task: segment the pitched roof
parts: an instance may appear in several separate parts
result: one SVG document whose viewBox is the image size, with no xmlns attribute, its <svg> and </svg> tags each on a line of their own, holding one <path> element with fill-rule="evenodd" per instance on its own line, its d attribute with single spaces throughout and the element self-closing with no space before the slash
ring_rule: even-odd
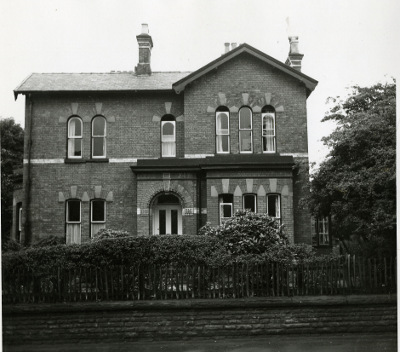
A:
<svg viewBox="0 0 400 352">
<path fill-rule="evenodd" d="M 308 95 L 312 92 L 318 83 L 316 80 L 278 60 L 245 43 L 244 43 L 213 61 L 179 80 L 173 84 L 173 87 L 176 92 L 180 92 L 185 89 L 186 85 L 206 74 L 212 70 L 237 56 L 243 53 L 247 53 L 280 70 L 304 83 L 308 91 Z"/>
<path fill-rule="evenodd" d="M 172 84 L 186 76 L 191 72 L 154 72 L 150 75 L 137 75 L 133 72 L 112 72 L 110 73 L 33 73 L 18 86 L 14 91 L 14 95 L 30 93 L 39 92 L 88 92 L 115 91 L 160 90 L 172 90 Z"/>
</svg>

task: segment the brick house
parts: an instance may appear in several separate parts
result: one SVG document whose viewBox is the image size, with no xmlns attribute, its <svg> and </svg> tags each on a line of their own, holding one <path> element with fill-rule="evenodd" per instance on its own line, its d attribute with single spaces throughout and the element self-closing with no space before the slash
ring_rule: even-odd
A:
<svg viewBox="0 0 400 352">
<path fill-rule="evenodd" d="M 295 167 L 296 163 L 308 162 L 306 99 L 316 86 L 318 82 L 300 71 L 303 56 L 298 49 L 297 37 L 289 37 L 290 49 L 286 64 L 246 44 L 225 44 L 225 54 L 193 72 L 152 72 L 151 67 L 151 52 L 153 44 L 147 25 L 143 25 L 142 32 L 137 38 L 139 49 L 139 61 L 133 72 L 32 74 L 14 90 L 15 98 L 20 94 L 26 95 L 24 175 L 22 189 L 15 197 L 13 237 L 23 243 L 33 243 L 49 235 L 65 236 L 66 243 L 85 243 L 102 227 L 125 230 L 133 235 L 180 234 L 195 234 L 207 221 L 216 226 L 239 209 L 249 209 L 276 217 L 283 223 L 292 242 L 312 243 L 312 230 L 310 214 L 299 203 L 308 173 Z"/>
</svg>

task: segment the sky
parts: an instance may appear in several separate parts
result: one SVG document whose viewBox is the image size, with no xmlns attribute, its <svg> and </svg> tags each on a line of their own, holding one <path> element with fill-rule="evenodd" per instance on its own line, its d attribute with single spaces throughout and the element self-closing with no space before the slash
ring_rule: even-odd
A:
<svg viewBox="0 0 400 352">
<path fill-rule="evenodd" d="M 310 161 L 321 162 L 328 151 L 321 141 L 321 137 L 329 135 L 334 127 L 332 123 L 320 122 L 329 107 L 326 103 L 327 97 L 346 96 L 349 91 L 345 89 L 354 85 L 369 86 L 378 82 L 386 82 L 399 75 L 400 45 L 399 25 L 400 1 L 396 0 L 290 0 L 88 0 L 2 0 L 0 4 L 0 49 L 0 118 L 12 117 L 24 127 L 24 97 L 20 96 L 14 101 L 13 90 L 33 72 L 89 72 L 132 71 L 139 60 L 136 36 L 141 33 L 141 23 L 147 23 L 154 43 L 151 66 L 153 71 L 194 71 L 220 56 L 224 51 L 224 42 L 246 43 L 285 63 L 289 49 L 288 35 L 299 35 L 299 50 L 304 54 L 302 72 L 320 82 L 307 101 L 308 118 L 309 152 Z"/>
</svg>

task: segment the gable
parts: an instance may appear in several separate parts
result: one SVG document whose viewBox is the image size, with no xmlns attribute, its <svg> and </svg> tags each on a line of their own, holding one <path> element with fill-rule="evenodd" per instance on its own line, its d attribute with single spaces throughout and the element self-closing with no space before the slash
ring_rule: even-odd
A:
<svg viewBox="0 0 400 352">
<path fill-rule="evenodd" d="M 243 44 L 241 45 L 199 69 L 195 71 L 173 84 L 173 89 L 178 93 L 184 91 L 187 85 L 233 60 L 239 56 L 245 53 L 255 58 L 265 65 L 273 68 L 281 72 L 289 77 L 291 77 L 304 84 L 307 90 L 307 96 L 314 90 L 318 82 L 314 79 L 262 52 L 254 48 L 247 44 Z"/>
</svg>

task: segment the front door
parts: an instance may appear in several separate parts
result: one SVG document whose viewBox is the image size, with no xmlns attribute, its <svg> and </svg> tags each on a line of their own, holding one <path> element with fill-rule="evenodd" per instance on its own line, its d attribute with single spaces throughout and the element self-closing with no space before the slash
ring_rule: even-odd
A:
<svg viewBox="0 0 400 352">
<path fill-rule="evenodd" d="M 169 234 L 182 234 L 182 211 L 180 205 L 170 205 L 158 204 L 154 209 L 154 217 L 153 230 L 154 234 L 158 235 Z"/>
</svg>

